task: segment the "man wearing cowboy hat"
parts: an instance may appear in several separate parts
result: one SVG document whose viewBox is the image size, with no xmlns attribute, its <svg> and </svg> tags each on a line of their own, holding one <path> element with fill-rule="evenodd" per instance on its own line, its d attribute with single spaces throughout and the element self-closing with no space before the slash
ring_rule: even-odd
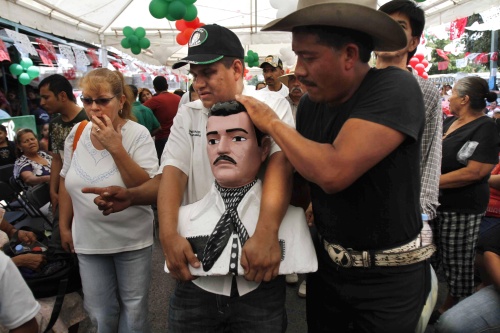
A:
<svg viewBox="0 0 500 333">
<path fill-rule="evenodd" d="M 285 97 L 290 104 L 294 118 L 296 120 L 296 115 L 299 102 L 301 98 L 307 91 L 307 89 L 300 82 L 296 77 L 293 70 L 289 73 L 279 77 L 279 79 L 284 85 L 288 87 L 289 94 Z"/>
<path fill-rule="evenodd" d="M 262 30 L 289 31 L 293 33 L 292 47 L 298 58 L 295 75 L 308 88 L 308 93 L 299 104 L 296 130 L 279 121 L 265 105 L 247 96 L 237 96 L 237 100 L 244 104 L 255 125 L 272 136 L 300 175 L 309 181 L 314 218 L 318 234 L 315 238 L 318 261 L 318 271 L 308 275 L 307 292 L 307 317 L 309 332 L 348 332 L 350 322 L 356 332 L 414 332 L 430 287 L 429 265 L 426 260 L 432 253 L 434 248 L 422 247 L 418 236 L 422 227 L 419 203 L 420 172 L 419 163 L 421 133 L 424 125 L 424 109 L 421 91 L 411 73 L 392 67 L 382 70 L 370 68 L 369 62 L 371 50 L 386 51 L 399 50 L 407 44 L 406 36 L 398 23 L 384 13 L 377 11 L 377 0 L 360 0 L 353 4 L 336 0 L 299 0 L 296 11 L 265 26 Z"/>
</svg>

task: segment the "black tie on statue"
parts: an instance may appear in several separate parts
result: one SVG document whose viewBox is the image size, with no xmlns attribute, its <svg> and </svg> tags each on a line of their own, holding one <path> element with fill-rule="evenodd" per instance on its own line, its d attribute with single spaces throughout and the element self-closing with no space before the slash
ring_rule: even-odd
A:
<svg viewBox="0 0 500 333">
<path fill-rule="evenodd" d="M 215 227 L 206 244 L 203 254 L 202 264 L 205 272 L 209 271 L 213 266 L 226 246 L 231 235 L 236 231 L 242 247 L 249 238 L 248 232 L 238 216 L 237 207 L 245 195 L 256 182 L 256 180 L 251 183 L 239 188 L 222 188 L 216 181 L 215 185 L 223 200 L 226 209 Z"/>
</svg>

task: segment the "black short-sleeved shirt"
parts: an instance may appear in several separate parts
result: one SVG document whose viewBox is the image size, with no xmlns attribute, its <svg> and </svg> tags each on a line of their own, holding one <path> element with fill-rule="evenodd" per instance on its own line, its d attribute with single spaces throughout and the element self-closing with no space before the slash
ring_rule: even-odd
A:
<svg viewBox="0 0 500 333">
<path fill-rule="evenodd" d="M 358 90 L 347 102 L 339 106 L 331 107 L 323 103 L 314 103 L 307 96 L 303 97 L 299 105 L 297 117 L 297 129 L 304 137 L 320 143 L 333 143 L 345 122 L 350 118 L 357 118 L 384 125 L 407 135 L 405 141 L 385 158 L 344 190 L 335 194 L 327 194 L 318 186 L 311 183 L 311 194 L 316 225 L 320 234 L 330 242 L 337 242 L 347 248 L 358 250 L 377 250 L 390 248 L 404 244 L 417 236 L 422 227 L 419 201 L 420 187 L 420 142 L 425 116 L 422 94 L 417 82 L 410 72 L 393 67 L 385 69 L 371 69 Z"/>
<path fill-rule="evenodd" d="M 61 114 L 50 121 L 49 128 L 49 150 L 53 153 L 57 153 L 62 154 L 64 150 L 64 145 L 66 137 L 67 137 L 74 125 L 84 120 L 88 120 L 87 116 L 83 108 L 75 118 L 67 122 L 63 122 Z"/>
<path fill-rule="evenodd" d="M 476 119 L 457 129 L 443 139 L 441 174 L 445 174 L 466 167 L 469 160 L 490 164 L 498 164 L 498 152 L 499 138 L 495 122 L 487 116 L 483 116 Z M 439 211 L 450 211 L 462 213 L 477 214 L 485 213 L 489 198 L 488 175 L 477 182 L 463 187 L 441 190 L 439 200 L 440 204 Z M 444 120 L 443 129 L 443 134 L 447 131 L 451 125 L 457 118 L 455 117 L 450 117 Z"/>
<path fill-rule="evenodd" d="M 14 164 L 16 159 L 15 149 L 15 145 L 13 142 L 9 141 L 6 147 L 0 147 L 0 165 L 3 165 Z"/>
</svg>

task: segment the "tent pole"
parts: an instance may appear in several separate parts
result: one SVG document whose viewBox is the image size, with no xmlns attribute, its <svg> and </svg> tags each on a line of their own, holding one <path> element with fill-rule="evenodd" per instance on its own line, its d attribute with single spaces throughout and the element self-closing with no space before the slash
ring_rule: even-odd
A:
<svg viewBox="0 0 500 333">
<path fill-rule="evenodd" d="M 489 86 L 490 90 L 498 90 L 498 85 L 497 87 L 496 81 L 498 66 L 498 58 L 493 61 L 491 56 L 490 58 L 490 73 Z M 498 52 L 498 31 L 491 31 L 491 51 L 493 55 L 493 51 L 494 52 Z M 497 57 L 498 57 L 498 53 L 497 53 Z"/>
</svg>

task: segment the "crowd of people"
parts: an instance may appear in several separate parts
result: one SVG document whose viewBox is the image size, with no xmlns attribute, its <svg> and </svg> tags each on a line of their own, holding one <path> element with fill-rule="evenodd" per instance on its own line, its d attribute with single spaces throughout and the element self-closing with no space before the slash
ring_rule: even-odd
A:
<svg viewBox="0 0 500 333">
<path fill-rule="evenodd" d="M 30 129 L 17 130 L 15 142 L 8 141 L 6 128 L 0 125 L 0 163 L 13 165 L 13 176 L 28 186 L 49 183 L 55 239 L 65 251 L 78 255 L 84 307 L 98 332 L 151 332 L 148 310 L 155 208 L 158 214 L 159 236 L 165 258 L 165 270 L 178 282 L 170 296 L 168 326 L 170 332 L 285 332 L 288 326 L 285 307 L 286 283 L 298 283 L 300 274 L 306 275 L 297 292 L 306 299 L 308 332 L 424 332 L 430 322 L 437 332 L 473 332 L 500 327 L 500 202 L 499 131 L 495 121 L 497 95 L 489 90 L 486 80 L 470 75 L 440 89 L 411 70 L 407 64 L 418 48 L 425 24 L 424 12 L 413 0 L 393 0 L 376 9 L 376 0 L 357 4 L 346 2 L 298 0 L 297 10 L 264 26 L 263 31 L 290 31 L 298 64 L 286 74 L 280 56 L 268 55 L 261 64 L 265 82 L 252 86 L 245 85 L 244 47 L 233 31 L 213 23 L 196 29 L 188 42 L 188 55 L 173 65 L 174 69 L 188 65 L 193 81 L 188 92 L 169 92 L 166 78 L 160 75 L 153 80 L 154 94 L 148 89 L 126 84 L 122 73 L 105 69 L 93 69 L 80 80 L 82 108 L 77 105 L 70 82 L 57 73 L 42 80 L 32 113 L 40 119 L 51 116 L 50 124 L 39 122 L 41 139 Z M 13 331 L 36 332 L 38 306 L 16 270 L 24 265 L 34 270 L 45 264 L 45 257 L 8 259 L 0 253 L 0 323 Z M 34 241 L 32 233 L 18 231 L 3 218 L 0 227 L 9 239 L 14 233 L 28 242 Z M 438 306 L 436 274 L 442 274 L 447 284 L 447 296 Z M 15 291 L 20 295 L 12 306 L 3 306 L 5 297 Z M 442 101 L 448 101 L 450 115 L 443 118 Z M 373 68 L 369 63 L 373 52 L 377 62 Z M 7 102 L 12 113 L 17 105 Z"/>
</svg>

